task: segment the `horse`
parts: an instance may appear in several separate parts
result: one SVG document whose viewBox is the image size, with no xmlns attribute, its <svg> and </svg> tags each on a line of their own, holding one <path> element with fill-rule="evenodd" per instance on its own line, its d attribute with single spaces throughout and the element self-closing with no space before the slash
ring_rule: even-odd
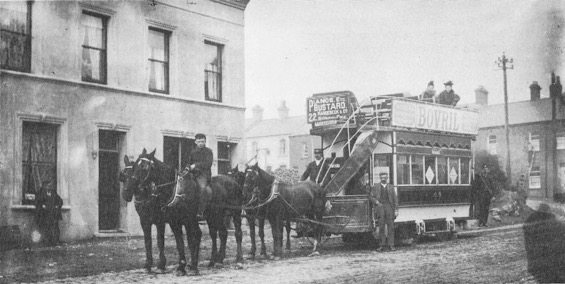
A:
<svg viewBox="0 0 565 284">
<path fill-rule="evenodd" d="M 202 233 L 196 217 L 199 200 L 199 192 L 198 185 L 191 176 L 191 173 L 184 173 L 180 176 L 176 177 L 176 171 L 154 157 L 155 150 L 148 154 L 144 148 L 142 153 L 133 165 L 126 156 L 124 160 L 126 167 L 121 177 L 125 181 L 123 193 L 123 198 L 129 203 L 135 195 L 135 207 L 138 214 L 143 232 L 146 252 L 146 260 L 145 269 L 150 274 L 153 263 L 151 229 L 154 224 L 157 229 L 157 242 L 159 253 L 158 273 L 164 273 L 166 262 L 164 251 L 164 241 L 165 223 L 169 223 L 174 235 L 179 256 L 179 262 L 175 273 L 177 276 L 186 275 L 186 263 L 182 227 L 184 226 L 187 233 L 187 241 L 191 254 L 190 275 L 198 275 L 198 261 L 201 238 Z"/>
<path fill-rule="evenodd" d="M 235 235 L 237 246 L 236 259 L 236 263 L 243 264 L 242 249 L 241 211 L 242 199 L 242 189 L 238 182 L 232 176 L 226 175 L 218 175 L 211 178 L 210 183 L 210 187 L 212 191 L 212 195 L 204 211 L 204 216 L 208 225 L 210 235 L 212 242 L 212 248 L 209 266 L 222 265 L 225 258 L 226 245 L 228 232 L 227 227 L 230 215 L 232 217 L 235 229 Z M 219 236 L 220 242 L 220 247 L 218 252 L 217 243 L 217 236 Z"/>
<path fill-rule="evenodd" d="M 320 185 L 309 180 L 296 183 L 292 185 L 278 182 L 274 176 L 264 171 L 256 165 L 246 167 L 245 173 L 244 192 L 253 192 L 253 203 L 259 202 L 259 206 L 265 207 L 266 218 L 268 219 L 272 229 L 274 251 L 273 255 L 276 260 L 282 257 L 282 249 L 283 229 L 284 221 L 291 221 L 307 223 L 313 228 L 314 244 L 313 251 L 317 253 L 317 246 L 321 239 L 322 231 L 322 220 L 325 209 L 326 198 L 325 193 Z"/>
<path fill-rule="evenodd" d="M 244 208 L 250 229 L 251 249 L 249 256 L 250 259 L 255 259 L 256 249 L 255 220 L 258 220 L 258 234 L 260 238 L 261 248 L 260 256 L 266 257 L 266 247 L 264 239 L 265 211 L 265 207 L 258 207 L 260 208 L 246 209 Z M 228 172 L 228 176 L 230 176 L 235 179 L 242 188 L 244 188 L 245 176 L 245 172 L 240 172 L 237 166 Z M 286 251 L 291 249 L 290 237 L 291 227 L 290 221 L 286 221 L 284 225 L 286 232 Z M 254 200 L 252 200 L 252 192 L 244 190 L 243 193 L 243 200 L 245 200 L 248 205 L 254 203 Z"/>
</svg>

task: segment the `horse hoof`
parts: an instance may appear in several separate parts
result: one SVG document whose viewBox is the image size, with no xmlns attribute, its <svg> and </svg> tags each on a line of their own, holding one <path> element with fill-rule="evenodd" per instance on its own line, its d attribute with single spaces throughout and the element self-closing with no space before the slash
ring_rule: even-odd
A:
<svg viewBox="0 0 565 284">
<path fill-rule="evenodd" d="M 189 270 L 188 274 L 186 275 L 191 276 L 197 276 L 199 275 L 199 271 L 197 270 Z"/>
<path fill-rule="evenodd" d="M 146 273 L 150 274 L 151 272 L 151 267 L 145 267 L 144 269 Z"/>
<path fill-rule="evenodd" d="M 317 251 L 314 252 L 309 255 L 309 257 L 318 256 L 321 254 Z"/>
<path fill-rule="evenodd" d="M 176 276 L 178 277 L 187 275 L 186 271 L 184 270 L 176 270 L 175 275 Z"/>
<path fill-rule="evenodd" d="M 223 268 L 224 266 L 224 264 L 222 263 L 216 263 L 212 266 L 214 266 L 214 268 Z"/>
<path fill-rule="evenodd" d="M 155 272 L 155 274 L 165 274 L 166 272 L 166 270 L 162 268 L 158 268 Z"/>
<path fill-rule="evenodd" d="M 244 268 L 244 267 L 243 263 L 238 262 L 238 263 L 235 264 L 235 269 L 240 270 Z"/>
</svg>

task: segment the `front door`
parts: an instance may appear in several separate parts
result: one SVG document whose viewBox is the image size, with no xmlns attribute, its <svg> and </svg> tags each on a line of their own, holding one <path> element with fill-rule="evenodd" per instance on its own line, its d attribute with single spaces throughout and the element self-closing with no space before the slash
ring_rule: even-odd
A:
<svg viewBox="0 0 565 284">
<path fill-rule="evenodd" d="M 120 132 L 115 131 L 99 130 L 99 202 L 98 206 L 99 210 L 99 230 L 117 230 L 119 227 L 119 204 L 120 196 L 119 191 L 120 187 L 118 178 L 119 174 L 119 169 L 120 155 L 119 150 Z"/>
</svg>

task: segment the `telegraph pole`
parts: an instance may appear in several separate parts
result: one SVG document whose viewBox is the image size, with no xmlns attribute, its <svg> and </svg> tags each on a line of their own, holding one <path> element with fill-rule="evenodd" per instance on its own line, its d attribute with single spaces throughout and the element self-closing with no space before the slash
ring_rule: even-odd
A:
<svg viewBox="0 0 565 284">
<path fill-rule="evenodd" d="M 505 119 L 505 124 L 506 146 L 506 172 L 508 180 L 508 184 L 511 185 L 512 183 L 510 153 L 509 125 L 508 104 L 507 82 L 507 78 L 506 69 L 514 69 L 513 62 L 513 58 L 506 58 L 504 51 L 502 57 L 499 57 L 495 63 L 503 70 L 504 92 L 504 97 Z"/>
</svg>

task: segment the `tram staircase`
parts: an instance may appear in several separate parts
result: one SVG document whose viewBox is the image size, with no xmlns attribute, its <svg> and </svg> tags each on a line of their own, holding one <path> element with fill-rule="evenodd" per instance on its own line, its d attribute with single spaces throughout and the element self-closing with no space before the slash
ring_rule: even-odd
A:
<svg viewBox="0 0 565 284">
<path fill-rule="evenodd" d="M 379 131 L 374 130 L 364 137 L 360 135 L 355 147 L 351 153 L 350 156 L 344 163 L 325 188 L 326 193 L 330 195 L 337 195 L 347 184 L 372 155 L 372 152 L 378 144 L 378 140 L 377 138 Z M 360 138 L 362 141 L 358 142 Z"/>
</svg>

